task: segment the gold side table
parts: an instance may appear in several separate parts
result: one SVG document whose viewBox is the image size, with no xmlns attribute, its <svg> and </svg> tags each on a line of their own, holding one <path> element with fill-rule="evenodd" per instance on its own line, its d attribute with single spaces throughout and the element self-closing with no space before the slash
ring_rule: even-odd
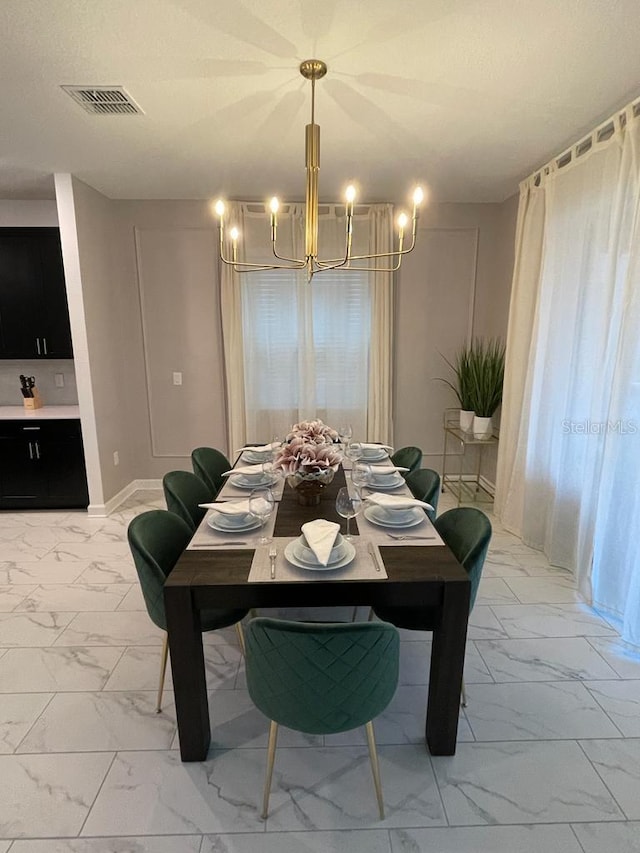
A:
<svg viewBox="0 0 640 853">
<path fill-rule="evenodd" d="M 444 439 L 442 469 L 442 493 L 447 488 L 456 496 L 458 507 L 463 503 L 493 503 L 493 495 L 481 481 L 481 469 L 484 452 L 487 447 L 497 446 L 499 439 L 497 431 L 488 439 L 475 439 L 472 432 L 466 432 L 459 427 L 459 409 L 446 409 L 443 418 L 443 427 Z M 464 471 L 464 463 L 468 448 L 477 448 L 474 471 Z M 447 464 L 454 457 L 458 458 L 457 472 L 448 471 Z"/>
</svg>

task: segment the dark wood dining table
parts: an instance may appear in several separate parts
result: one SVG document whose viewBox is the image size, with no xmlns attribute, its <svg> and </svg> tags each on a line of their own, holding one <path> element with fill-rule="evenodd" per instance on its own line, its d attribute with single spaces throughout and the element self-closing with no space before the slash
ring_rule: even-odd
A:
<svg viewBox="0 0 640 853">
<path fill-rule="evenodd" d="M 254 553 L 252 548 L 231 550 L 220 547 L 184 551 L 165 583 L 164 595 L 181 758 L 185 762 L 206 760 L 210 741 L 210 724 L 202 637 L 199 611 L 208 608 L 267 608 L 371 605 L 420 606 L 434 608 L 436 613 L 426 711 L 425 745 L 433 755 L 451 755 L 455 753 L 469 608 L 470 584 L 467 574 L 446 545 L 396 545 L 379 548 L 387 575 L 386 579 L 350 580 L 347 573 L 334 580 L 247 582 Z M 287 487 L 277 507 L 274 537 L 297 537 L 303 523 L 320 517 L 342 522 L 335 512 L 335 500 L 338 489 L 345 484 L 345 473 L 340 469 L 325 490 L 319 507 L 303 507 L 298 504 L 295 493 Z"/>
</svg>

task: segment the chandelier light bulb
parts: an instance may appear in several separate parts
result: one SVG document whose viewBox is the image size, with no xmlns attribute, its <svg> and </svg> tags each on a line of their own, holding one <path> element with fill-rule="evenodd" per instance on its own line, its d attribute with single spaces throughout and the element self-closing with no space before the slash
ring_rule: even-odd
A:
<svg viewBox="0 0 640 853">
<path fill-rule="evenodd" d="M 345 193 L 346 201 L 350 204 L 354 202 L 356 195 L 356 189 L 351 183 L 346 189 Z"/>
<path fill-rule="evenodd" d="M 221 218 L 223 217 L 225 210 L 225 206 L 224 202 L 220 199 L 216 202 L 215 207 L 215 211 L 217 215 Z"/>
<path fill-rule="evenodd" d="M 230 234 L 231 238 L 234 243 L 238 241 L 239 235 L 239 230 L 235 227 L 234 227 L 230 230 Z"/>
<path fill-rule="evenodd" d="M 399 227 L 401 231 L 405 229 L 408 219 L 407 214 L 403 212 L 399 214 L 397 221 L 398 227 Z"/>
<path fill-rule="evenodd" d="M 424 193 L 422 187 L 418 186 L 414 189 L 413 198 L 413 202 L 416 206 L 421 204 L 424 198 Z"/>
<path fill-rule="evenodd" d="M 277 197 L 273 197 L 270 202 L 270 209 L 273 214 L 277 214 L 277 213 L 279 209 L 279 201 Z"/>
</svg>

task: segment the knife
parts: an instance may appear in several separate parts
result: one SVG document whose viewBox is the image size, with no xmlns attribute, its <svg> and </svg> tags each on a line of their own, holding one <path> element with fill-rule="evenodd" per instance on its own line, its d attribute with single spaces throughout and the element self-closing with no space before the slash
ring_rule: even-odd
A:
<svg viewBox="0 0 640 853">
<path fill-rule="evenodd" d="M 381 568 L 379 559 L 375 549 L 374 543 L 370 542 L 368 546 L 368 550 L 372 558 L 375 568 L 377 572 L 381 572 Z"/>
</svg>

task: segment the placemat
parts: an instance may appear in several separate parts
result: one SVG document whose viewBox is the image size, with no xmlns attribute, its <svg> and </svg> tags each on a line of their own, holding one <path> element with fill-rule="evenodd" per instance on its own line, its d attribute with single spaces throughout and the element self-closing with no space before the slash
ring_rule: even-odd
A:
<svg viewBox="0 0 640 853">
<path fill-rule="evenodd" d="M 356 549 L 356 556 L 349 565 L 333 570 L 306 570 L 293 565 L 284 557 L 284 548 L 295 539 L 276 536 L 269 545 L 261 545 L 256 548 L 248 578 L 248 583 L 270 583 L 300 581 L 308 582 L 339 579 L 350 580 L 384 580 L 388 577 L 377 547 L 374 546 L 380 571 L 376 570 L 374 560 L 368 550 L 368 540 L 358 537 L 351 540 Z M 276 567 L 276 575 L 273 581 L 270 576 L 270 562 L 268 554 L 271 544 L 277 548 Z"/>
<path fill-rule="evenodd" d="M 425 512 L 423 522 L 412 527 L 401 528 L 380 526 L 369 521 L 364 515 L 364 509 L 357 517 L 360 534 L 361 538 L 371 541 L 378 545 L 391 546 L 397 545 L 406 546 L 414 545 L 422 547 L 434 545 L 441 546 L 445 544 Z M 402 539 L 394 539 L 391 535 L 407 537 Z"/>
<path fill-rule="evenodd" d="M 222 488 L 218 494 L 215 500 L 235 500 L 239 498 L 247 498 L 251 495 L 251 490 L 237 487 L 230 482 L 230 478 L 225 478 L 225 482 Z M 285 481 L 279 476 L 271 488 L 276 501 L 280 501 L 282 497 Z"/>
<path fill-rule="evenodd" d="M 258 547 L 260 538 L 264 535 L 272 537 L 276 516 L 275 510 L 264 527 L 260 527 L 250 531 L 224 532 L 215 530 L 208 525 L 207 520 L 215 511 L 209 510 L 200 524 L 186 550 L 213 548 L 217 547 L 246 549 Z"/>
</svg>

